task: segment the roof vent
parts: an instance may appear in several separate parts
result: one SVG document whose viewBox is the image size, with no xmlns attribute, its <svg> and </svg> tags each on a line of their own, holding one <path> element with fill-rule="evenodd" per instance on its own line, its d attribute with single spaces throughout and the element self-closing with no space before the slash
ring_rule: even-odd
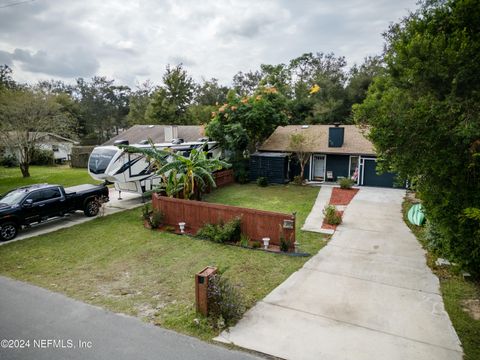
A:
<svg viewBox="0 0 480 360">
<path fill-rule="evenodd" d="M 129 145 L 129 141 L 128 140 L 124 140 L 122 139 L 120 140 L 116 140 L 113 145 L 115 146 L 124 145 Z"/>
<path fill-rule="evenodd" d="M 335 127 L 330 127 L 329 130 L 328 146 L 331 147 L 342 147 L 344 142 L 344 128 L 340 127 L 335 124 Z"/>
<path fill-rule="evenodd" d="M 302 125 L 301 128 L 304 129 L 308 129 L 309 127 L 309 125 Z"/>
</svg>

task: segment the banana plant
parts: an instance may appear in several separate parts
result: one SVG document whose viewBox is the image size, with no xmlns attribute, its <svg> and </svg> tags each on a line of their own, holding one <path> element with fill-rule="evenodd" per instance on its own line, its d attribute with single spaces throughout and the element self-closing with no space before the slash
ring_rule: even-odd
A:
<svg viewBox="0 0 480 360">
<path fill-rule="evenodd" d="M 184 185 L 184 180 L 185 174 L 180 174 L 175 170 L 171 170 L 168 176 L 163 176 L 162 181 L 160 185 L 160 189 L 164 190 L 168 197 L 176 197 L 183 191 Z"/>
<path fill-rule="evenodd" d="M 172 161 L 168 162 L 158 170 L 158 174 L 165 174 L 173 170 L 180 174 L 184 174 L 183 193 L 185 199 L 190 199 L 196 196 L 199 197 L 200 193 L 204 191 L 209 186 L 215 189 L 216 185 L 212 172 L 225 168 L 229 168 L 231 165 L 217 158 L 208 158 L 205 152 L 193 149 L 187 157 L 172 153 Z"/>
<path fill-rule="evenodd" d="M 165 150 L 156 148 L 151 140 L 150 143 L 151 147 L 147 148 L 140 148 L 133 146 L 123 145 L 119 147 L 130 153 L 137 153 L 146 155 L 148 160 L 152 161 L 157 170 L 156 173 L 162 177 L 162 186 L 165 192 L 175 195 L 183 191 L 183 198 L 188 199 L 195 197 L 199 198 L 201 193 L 208 187 L 215 188 L 216 186 L 212 173 L 223 168 L 228 168 L 232 165 L 218 158 L 208 158 L 206 152 L 200 151 L 196 149 L 192 149 L 188 157 L 183 156 L 175 153 L 169 149 Z"/>
</svg>

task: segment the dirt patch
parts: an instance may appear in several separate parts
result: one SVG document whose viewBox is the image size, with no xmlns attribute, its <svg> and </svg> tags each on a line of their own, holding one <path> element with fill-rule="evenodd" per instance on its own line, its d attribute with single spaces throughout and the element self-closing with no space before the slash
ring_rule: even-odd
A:
<svg viewBox="0 0 480 360">
<path fill-rule="evenodd" d="M 153 320 L 158 314 L 166 305 L 167 304 L 160 303 L 156 305 L 157 306 L 147 303 L 139 303 L 141 304 L 136 304 L 134 305 L 135 309 L 137 312 L 137 317 L 144 318 L 146 318 L 150 320 Z"/>
<path fill-rule="evenodd" d="M 419 200 L 416 196 L 416 193 L 412 191 L 407 191 L 406 196 L 407 200 L 412 204 L 414 204 L 421 203 L 420 198 Z"/>
<path fill-rule="evenodd" d="M 334 205 L 348 205 L 353 198 L 359 190 L 360 189 L 349 189 L 333 188 L 329 204 Z"/>
<path fill-rule="evenodd" d="M 129 296 L 138 295 L 138 291 L 132 288 L 130 284 L 130 272 L 124 271 L 119 274 L 115 275 L 109 275 L 112 277 L 107 278 L 103 275 L 97 274 L 96 278 L 101 280 L 97 285 L 97 293 L 95 293 L 95 296 L 100 296 L 105 297 L 116 298 L 125 296 Z"/>
<path fill-rule="evenodd" d="M 461 302 L 462 306 L 462 309 L 466 312 L 475 320 L 480 320 L 480 299 L 470 299 L 468 300 L 464 300 Z"/>
</svg>

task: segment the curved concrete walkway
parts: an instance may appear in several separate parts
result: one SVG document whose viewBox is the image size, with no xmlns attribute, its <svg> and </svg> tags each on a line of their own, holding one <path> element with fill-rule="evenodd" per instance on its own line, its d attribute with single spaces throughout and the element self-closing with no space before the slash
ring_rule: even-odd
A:
<svg viewBox="0 0 480 360">
<path fill-rule="evenodd" d="M 329 185 L 322 185 L 320 189 L 315 202 L 309 215 L 308 215 L 302 228 L 303 231 L 308 231 L 322 233 L 333 234 L 334 230 L 327 231 L 322 228 L 323 220 L 324 218 L 323 211 L 325 207 L 329 203 L 333 188 L 333 186 Z"/>
<path fill-rule="evenodd" d="M 239 323 L 228 332 L 222 333 L 218 340 L 287 359 L 370 360 L 382 359 L 449 360 L 462 359 L 462 348 L 445 310 L 439 290 L 439 282 L 426 265 L 424 252 L 414 236 L 402 221 L 401 208 L 404 191 L 391 189 L 362 188 L 345 210 L 343 224 L 338 228 L 328 245 L 264 299 L 251 309 Z"/>
</svg>

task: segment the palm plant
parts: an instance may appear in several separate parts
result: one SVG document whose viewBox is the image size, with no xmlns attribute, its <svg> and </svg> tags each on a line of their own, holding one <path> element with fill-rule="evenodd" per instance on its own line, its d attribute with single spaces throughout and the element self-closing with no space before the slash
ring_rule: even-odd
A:
<svg viewBox="0 0 480 360">
<path fill-rule="evenodd" d="M 119 145 L 118 147 L 129 153 L 133 153 L 142 154 L 146 156 L 147 160 L 151 162 L 151 167 L 154 169 L 160 169 L 163 165 L 167 163 L 167 159 L 171 154 L 171 152 L 166 150 L 156 148 L 152 140 L 150 138 L 149 141 L 150 148 L 139 148 L 135 146 L 127 145 Z"/>
<path fill-rule="evenodd" d="M 159 169 L 158 173 L 162 175 L 171 171 L 175 171 L 180 174 L 184 174 L 183 193 L 185 199 L 189 199 L 193 197 L 199 197 L 200 193 L 206 189 L 209 186 L 213 188 L 216 187 L 215 181 L 212 172 L 225 168 L 231 167 L 229 163 L 216 158 L 208 158 L 205 152 L 193 149 L 187 157 L 172 153 L 171 155 L 172 161 L 168 162 Z"/>
<path fill-rule="evenodd" d="M 162 176 L 162 184 L 160 187 L 164 189 L 168 196 L 174 196 L 183 191 L 183 198 L 190 199 L 194 197 L 199 198 L 201 193 L 208 187 L 215 188 L 216 186 L 212 172 L 225 168 L 229 168 L 230 164 L 217 158 L 208 158 L 205 152 L 193 149 L 187 157 L 175 153 L 170 150 L 166 150 L 155 148 L 154 143 L 150 141 L 151 148 L 138 148 L 134 146 L 121 146 L 121 148 L 130 153 L 138 153 L 146 155 L 149 160 L 153 161 L 153 165 L 157 168 L 157 174 Z"/>
</svg>

